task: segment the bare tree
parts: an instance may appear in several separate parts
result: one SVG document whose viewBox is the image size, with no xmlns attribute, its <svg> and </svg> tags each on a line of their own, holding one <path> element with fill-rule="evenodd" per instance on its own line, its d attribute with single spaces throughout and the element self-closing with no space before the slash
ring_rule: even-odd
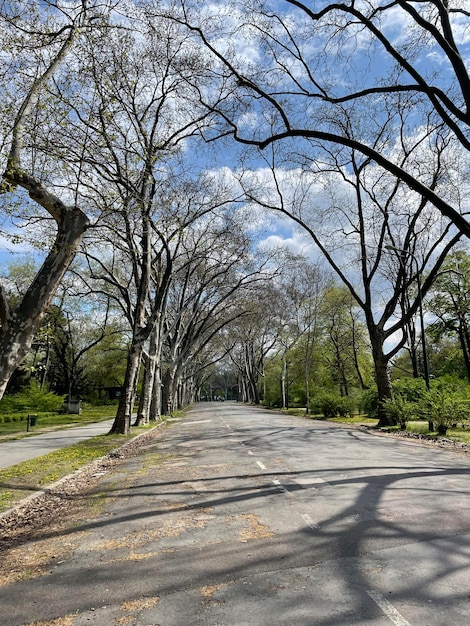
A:
<svg viewBox="0 0 470 626">
<path fill-rule="evenodd" d="M 57 100 L 48 90 L 49 84 L 58 76 L 80 37 L 85 31 L 100 30 L 105 26 L 109 3 L 103 2 L 98 9 L 85 1 L 59 10 L 55 2 L 45 1 L 42 5 L 19 1 L 1 3 L 0 12 L 2 47 L 6 61 L 3 67 L 3 83 L 1 97 L 3 101 L 3 130 L 2 147 L 3 173 L 0 189 L 3 205 L 14 207 L 19 203 L 32 209 L 37 217 L 43 219 L 45 215 L 55 226 L 55 235 L 42 265 L 20 301 L 11 310 L 3 288 L 0 292 L 0 398 L 3 394 L 10 377 L 27 351 L 60 282 L 76 253 L 89 222 L 74 188 L 63 189 L 63 183 L 57 170 L 58 162 L 53 153 L 57 144 L 52 149 L 44 139 L 43 129 L 47 128 L 45 135 L 57 121 L 54 112 Z M 67 131 L 55 128 L 55 133 L 63 138 Z M 27 217 L 27 210 L 21 213 Z"/>
<path fill-rule="evenodd" d="M 205 48 L 212 61 L 212 76 L 219 86 L 219 93 L 200 91 L 201 100 L 209 110 L 219 114 L 221 135 L 232 135 L 239 142 L 264 149 L 271 144 L 282 142 L 292 153 L 313 152 L 319 145 L 340 146 L 361 154 L 401 181 L 435 207 L 463 233 L 470 236 L 470 224 L 459 207 L 437 189 L 429 185 L 426 175 L 422 175 L 396 152 L 397 139 L 426 125 L 430 131 L 444 127 L 467 158 L 470 147 L 470 75 L 465 59 L 469 12 L 463 0 L 429 0 L 416 3 L 400 0 L 384 3 L 324 2 L 317 8 L 315 4 L 293 0 L 274 4 L 268 0 L 213 4 L 202 10 L 200 4 L 191 0 L 181 0 L 172 5 L 171 17 L 186 27 Z M 404 102 L 411 113 L 408 129 L 404 130 L 401 120 Z M 361 120 L 344 132 L 345 120 Z M 244 44 L 248 42 L 255 53 L 246 55 Z M 388 138 L 386 145 L 380 140 L 386 128 Z"/>
<path fill-rule="evenodd" d="M 324 150 L 322 163 L 312 162 L 310 173 L 304 169 L 283 171 L 275 166 L 276 154 L 267 168 L 256 172 L 245 172 L 243 184 L 248 197 L 265 207 L 289 216 L 308 233 L 335 273 L 346 286 L 363 312 L 370 339 L 380 400 L 391 397 L 392 393 L 389 371 L 389 362 L 407 342 L 409 325 L 437 274 L 447 254 L 462 236 L 424 199 L 411 194 L 400 180 L 384 174 L 370 159 L 355 151 L 351 151 L 347 161 L 345 151 Z M 447 137 L 425 133 L 407 144 L 403 159 L 404 164 L 410 161 L 420 163 L 419 158 L 426 157 L 426 170 L 430 188 L 437 189 L 444 185 L 443 193 L 452 194 L 447 175 L 452 169 L 449 159 Z M 411 287 L 426 269 L 426 278 L 418 290 Z M 387 420 L 382 410 L 379 419 Z M 423 141 L 427 147 L 422 154 Z"/>
<path fill-rule="evenodd" d="M 87 238 L 87 253 L 92 279 L 108 286 L 111 296 L 120 301 L 131 329 L 128 364 L 124 387 L 112 432 L 125 433 L 129 431 L 143 351 L 147 350 L 146 359 L 157 359 L 161 343 L 159 336 L 175 256 L 185 228 L 206 213 L 227 202 L 227 198 L 219 188 L 220 198 L 216 200 L 209 192 L 210 177 L 184 174 L 186 166 L 177 161 L 182 146 L 189 147 L 208 120 L 208 113 L 189 96 L 187 74 L 198 75 L 198 59 L 185 51 L 183 38 L 176 33 L 174 23 L 150 19 L 143 8 L 134 7 L 127 17 L 132 27 L 122 26 L 113 30 L 106 39 L 88 38 L 82 42 L 82 55 L 90 61 L 78 77 L 86 87 L 79 93 L 62 92 L 63 99 L 75 113 L 71 123 L 72 134 L 67 147 L 70 161 L 90 173 L 86 186 L 88 200 L 95 210 L 94 232 Z M 146 407 L 140 405 L 148 417 L 148 400 L 145 396 Z"/>
<path fill-rule="evenodd" d="M 258 404 L 265 395 L 264 384 L 264 366 L 266 356 L 275 346 L 278 339 L 280 325 L 276 313 L 278 302 L 278 291 L 271 282 L 261 286 L 257 291 L 256 299 L 251 303 L 246 316 L 238 319 L 228 327 L 226 343 L 229 349 L 229 358 L 237 370 L 239 395 L 242 402 L 253 404 Z M 260 391 L 260 378 L 263 382 L 262 388 Z"/>
<path fill-rule="evenodd" d="M 207 345 L 216 338 L 224 328 L 244 316 L 250 311 L 252 297 L 258 286 L 272 274 L 264 267 L 267 263 L 266 258 L 258 258 L 251 253 L 252 242 L 243 229 L 242 225 L 233 220 L 222 221 L 217 225 L 213 223 L 210 227 L 188 234 L 185 252 L 179 260 L 180 268 L 175 275 L 171 290 L 165 325 L 165 365 L 163 410 L 169 413 L 180 405 L 179 390 L 184 371 L 190 361 L 202 364 L 200 357 Z"/>
</svg>

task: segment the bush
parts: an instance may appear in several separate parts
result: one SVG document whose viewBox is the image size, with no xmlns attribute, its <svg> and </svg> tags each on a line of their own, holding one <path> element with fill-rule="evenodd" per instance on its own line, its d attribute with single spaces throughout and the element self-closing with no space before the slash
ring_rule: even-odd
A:
<svg viewBox="0 0 470 626">
<path fill-rule="evenodd" d="M 332 391 L 322 390 L 317 392 L 310 402 L 309 410 L 311 414 L 320 413 L 326 418 L 330 418 L 338 416 L 351 416 L 356 407 L 356 402 L 354 398 L 347 396 L 342 396 Z"/>
<path fill-rule="evenodd" d="M 424 379 L 404 378 L 393 381 L 392 386 L 394 396 L 399 397 L 404 401 L 411 402 L 420 402 L 426 392 L 426 385 Z"/>
<path fill-rule="evenodd" d="M 361 393 L 360 399 L 358 403 L 358 408 L 360 412 L 367 414 L 371 418 L 378 418 L 378 393 L 376 388 L 371 388 Z"/>
<path fill-rule="evenodd" d="M 343 396 L 338 398 L 337 406 L 337 410 L 338 414 L 342 417 L 352 417 L 356 409 L 356 401 L 354 397 L 350 396 Z"/>
<path fill-rule="evenodd" d="M 310 413 L 320 413 L 327 418 L 336 416 L 337 412 L 337 406 L 338 396 L 333 392 L 325 391 L 321 391 L 311 400 Z"/>
<path fill-rule="evenodd" d="M 45 391 L 40 389 L 39 384 L 31 383 L 30 387 L 17 394 L 9 396 L 6 394 L 0 402 L 0 412 L 4 414 L 27 413 L 32 411 L 37 412 L 58 412 L 63 403 L 63 398 L 56 395 L 51 392 Z"/>
<path fill-rule="evenodd" d="M 390 421 L 390 423 L 398 423 L 401 429 L 405 430 L 408 421 L 417 417 L 418 405 L 416 402 L 412 402 L 408 400 L 403 396 L 399 394 L 395 394 L 394 400 L 388 399 L 384 400 L 383 405 L 386 416 Z"/>
<path fill-rule="evenodd" d="M 440 386 L 426 392 L 423 397 L 423 407 L 428 419 L 432 421 L 437 428 L 437 432 L 444 435 L 449 427 L 457 423 L 468 421 L 470 414 L 470 399 L 466 393 L 449 390 Z"/>
</svg>

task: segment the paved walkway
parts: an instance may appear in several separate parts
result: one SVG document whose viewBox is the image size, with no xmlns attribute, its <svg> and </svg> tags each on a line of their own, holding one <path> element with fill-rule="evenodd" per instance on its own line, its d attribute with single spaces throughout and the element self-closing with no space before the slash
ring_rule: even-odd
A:
<svg viewBox="0 0 470 626">
<path fill-rule="evenodd" d="M 105 421 L 89 424 L 82 426 L 59 430 L 11 441 L 0 443 L 0 470 L 28 460 L 36 458 L 57 450 L 73 445 L 79 442 L 95 436 L 107 433 L 110 429 L 114 419 L 110 419 Z"/>
</svg>

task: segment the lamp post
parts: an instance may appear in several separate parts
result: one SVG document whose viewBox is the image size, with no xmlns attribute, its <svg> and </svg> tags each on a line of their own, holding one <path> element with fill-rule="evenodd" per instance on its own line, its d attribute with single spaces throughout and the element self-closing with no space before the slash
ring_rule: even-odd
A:
<svg viewBox="0 0 470 626">
<path fill-rule="evenodd" d="M 416 266 L 417 293 L 420 322 L 421 337 L 423 358 L 423 372 L 426 388 L 429 392 L 430 388 L 430 379 L 425 336 L 424 322 L 420 273 L 418 261 L 416 257 L 411 251 L 405 250 L 388 245 L 384 249 L 396 251 L 401 255 L 400 261 L 405 271 L 405 269 L 402 259 L 403 256 L 409 256 L 415 262 Z M 430 425 L 430 430 L 434 430 L 433 429 Z"/>
</svg>

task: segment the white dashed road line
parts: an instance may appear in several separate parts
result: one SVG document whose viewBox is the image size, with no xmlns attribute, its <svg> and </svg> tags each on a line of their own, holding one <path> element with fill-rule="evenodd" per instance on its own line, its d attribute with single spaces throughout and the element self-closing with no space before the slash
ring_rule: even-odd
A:
<svg viewBox="0 0 470 626">
<path fill-rule="evenodd" d="M 397 626 L 411 626 L 410 624 L 381 593 L 370 589 L 367 593 L 371 598 L 380 608 L 387 617 Z"/>
<path fill-rule="evenodd" d="M 287 495 L 291 496 L 292 495 L 290 492 L 279 480 L 275 479 L 272 481 L 274 485 L 275 485 L 282 491 Z"/>
<path fill-rule="evenodd" d="M 317 530 L 320 528 L 318 524 L 314 522 L 310 515 L 306 514 L 302 514 L 302 517 L 304 520 L 308 525 L 311 530 Z"/>
<path fill-rule="evenodd" d="M 372 590 L 367 591 L 369 596 L 379 607 L 387 618 L 396 626 L 412 626 L 380 592 Z M 304 487 L 308 487 L 317 484 L 328 484 L 326 481 L 318 477 L 295 478 L 295 482 Z M 319 530 L 320 526 L 307 514 L 302 514 L 301 516 L 311 530 Z M 291 492 L 278 480 L 274 479 L 272 483 L 287 495 L 292 496 Z M 256 463 L 261 470 L 266 470 L 267 468 L 262 462 L 257 460 Z M 247 450 L 248 455 L 253 456 L 256 454 L 251 450 Z M 199 422 L 190 422 L 197 423 L 209 422 L 212 420 L 202 420 Z M 233 440 L 236 443 L 240 443 L 244 446 L 247 445 L 243 442 Z M 225 424 L 227 428 L 230 428 L 229 424 Z"/>
</svg>

